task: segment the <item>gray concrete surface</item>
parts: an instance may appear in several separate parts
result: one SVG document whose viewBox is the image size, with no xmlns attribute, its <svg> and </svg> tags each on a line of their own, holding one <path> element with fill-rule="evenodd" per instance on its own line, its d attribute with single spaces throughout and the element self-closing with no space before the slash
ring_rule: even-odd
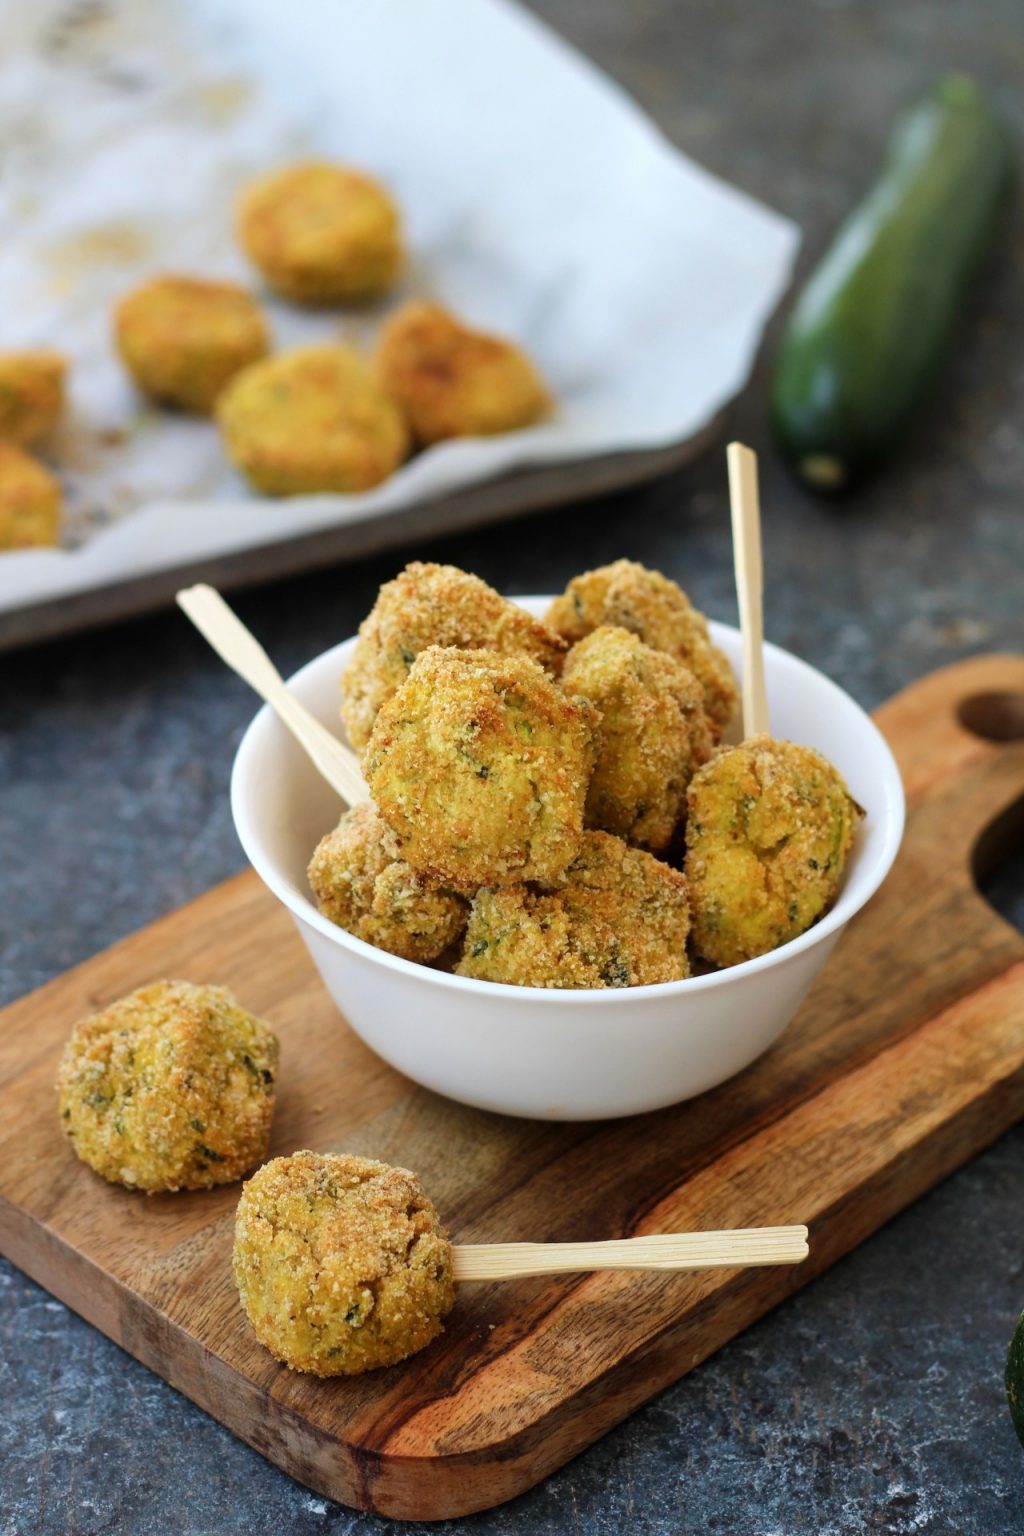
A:
<svg viewBox="0 0 1024 1536">
<path fill-rule="evenodd" d="M 639 1536 L 855 1536 L 1009 1536 L 1024 1531 L 1024 1459 L 1005 1410 L 1001 1381 L 1006 1342 L 1024 1299 L 1021 1224 L 1024 1134 L 1016 1130 L 832 1271 L 529 1495 L 500 1510 L 437 1528 L 489 1536 L 575 1532 Z M 7 1001 L 241 867 L 226 800 L 227 767 L 253 700 L 173 614 L 0 658 L 0 992 Z M 945 375 L 907 448 L 882 478 L 843 505 L 821 506 L 796 489 L 772 453 L 765 427 L 763 363 L 731 422 L 762 453 L 769 635 L 824 668 L 869 707 L 927 670 L 976 651 L 1022 646 L 1024 447 L 1024 247 L 1018 210 L 988 268 Z M 1017 0 L 978 3 L 706 0 L 538 0 L 535 8 L 624 83 L 688 153 L 798 219 L 807 232 L 802 270 L 872 174 L 893 110 L 951 63 L 987 80 L 1019 133 L 1024 115 L 1024 29 Z M 0 1262 L 0 1525 L 3 1536 L 65 1532 L 195 1536 L 400 1530 L 326 1502 L 293 1483 L 12 1269 Z M 469 566 L 508 592 L 552 589 L 582 567 L 625 553 L 669 570 L 714 617 L 733 618 L 723 462 L 716 453 L 691 470 L 623 496 L 411 551 Z M 243 595 L 237 605 L 286 671 L 351 631 L 401 557 L 389 556 Z M 1018 847 L 990 882 L 989 897 L 1021 926 L 1024 915 L 1024 857 Z"/>
</svg>

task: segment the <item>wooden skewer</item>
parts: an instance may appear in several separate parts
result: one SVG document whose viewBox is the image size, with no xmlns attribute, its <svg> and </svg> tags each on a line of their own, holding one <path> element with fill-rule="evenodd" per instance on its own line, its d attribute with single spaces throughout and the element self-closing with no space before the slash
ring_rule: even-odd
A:
<svg viewBox="0 0 1024 1536">
<path fill-rule="evenodd" d="M 293 695 L 261 646 L 216 590 L 204 583 L 180 591 L 175 595 L 178 605 L 224 661 L 263 698 L 304 749 L 322 776 L 350 807 L 370 798 L 357 757 L 323 726 Z"/>
<path fill-rule="evenodd" d="M 618 1240 L 569 1243 L 525 1243 L 453 1246 L 454 1275 L 457 1282 L 500 1280 L 559 1273 L 610 1270 L 693 1270 L 717 1267 L 741 1267 L 799 1263 L 808 1256 L 807 1226 L 786 1226 L 643 1236 Z"/>
<path fill-rule="evenodd" d="M 757 455 L 738 441 L 727 446 L 727 454 L 735 573 L 743 647 L 742 696 L 743 731 L 745 737 L 770 733 L 763 658 L 763 576 L 757 466 Z"/>
</svg>

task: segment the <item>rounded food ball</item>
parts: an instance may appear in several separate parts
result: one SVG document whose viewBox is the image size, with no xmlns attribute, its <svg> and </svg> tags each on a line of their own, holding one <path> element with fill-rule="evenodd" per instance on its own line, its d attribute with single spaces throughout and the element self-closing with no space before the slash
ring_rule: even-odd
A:
<svg viewBox="0 0 1024 1536">
<path fill-rule="evenodd" d="M 312 161 L 288 166 L 252 182 L 240 200 L 236 230 L 243 248 L 273 289 L 288 299 L 311 305 L 368 300 L 386 292 L 393 284 L 403 261 L 399 210 L 381 183 L 356 170 L 328 162 Z"/>
<path fill-rule="evenodd" d="M 463 956 L 456 969 L 459 975 L 514 985 L 550 988 L 594 988 L 625 987 L 679 980 L 690 975 L 687 954 L 689 907 L 686 882 L 682 874 L 649 854 L 603 832 L 587 832 L 580 852 L 557 889 L 545 890 L 526 884 L 479 891 L 472 903 Z"/>
<path fill-rule="evenodd" d="M 610 625 L 631 631 L 653 649 L 668 653 L 688 666 L 704 687 L 706 713 L 714 724 L 723 729 L 735 713 L 738 691 L 728 658 L 710 639 L 707 619 L 692 604 L 678 585 L 663 575 L 636 562 L 622 559 L 572 579 L 563 595 L 555 599 L 545 617 L 546 624 L 574 644 L 599 626 Z"/>
<path fill-rule="evenodd" d="M 260 1342 L 287 1366 L 323 1376 L 352 1375 L 399 1362 L 427 1345 L 442 1332 L 442 1321 L 455 1303 L 451 1247 L 435 1209 L 412 1172 L 360 1157 L 302 1151 L 267 1162 L 244 1186 L 235 1220 L 234 1273 L 243 1307 Z"/>
<path fill-rule="evenodd" d="M 383 324 L 376 351 L 376 372 L 383 385 L 406 411 L 415 440 L 423 446 L 451 438 L 492 435 L 528 427 L 545 415 L 551 402 L 540 375 L 524 352 L 508 340 L 468 328 L 437 304 L 415 302 L 402 306 Z"/>
<path fill-rule="evenodd" d="M 271 357 L 240 372 L 218 401 L 217 414 L 229 458 L 257 490 L 274 496 L 324 492 L 354 493 L 368 490 L 390 476 L 406 457 L 410 446 L 406 426 L 395 404 L 385 396 L 353 349 L 336 345 L 310 345 Z"/>
<path fill-rule="evenodd" d="M 308 877 L 322 915 L 362 940 L 403 958 L 425 963 L 435 959 L 457 940 L 466 925 L 466 901 L 389 855 L 384 846 L 386 827 L 369 801 L 344 813 L 337 827 L 319 842 L 308 868 Z"/>
<path fill-rule="evenodd" d="M 54 545 L 57 541 L 61 517 L 61 492 L 59 482 L 41 463 L 13 444 L 0 441 L 0 551 L 37 546 Z"/>
<path fill-rule="evenodd" d="M 593 764 L 595 715 L 592 707 L 563 693 L 536 662 L 525 656 L 429 647 L 416 659 L 404 684 L 379 712 L 364 756 L 363 771 L 380 814 L 389 826 L 394 853 L 420 870 L 458 889 L 561 876 L 580 848 L 586 790 Z"/>
<path fill-rule="evenodd" d="M 267 355 L 269 338 L 262 312 L 255 300 L 238 284 L 177 276 L 161 276 L 148 281 L 122 298 L 115 311 L 115 336 L 119 354 L 139 387 L 156 401 L 196 414 L 209 415 L 228 382 L 244 367 Z"/>
<path fill-rule="evenodd" d="M 586 823 L 658 853 L 668 847 L 684 809 L 686 788 L 696 767 L 710 758 L 715 738 L 705 712 L 703 688 L 689 669 L 668 654 L 651 649 L 635 635 L 618 628 L 601 626 L 575 645 L 566 660 L 562 685 L 597 705 L 601 716 L 597 732 L 597 762 L 587 792 Z"/>
<path fill-rule="evenodd" d="M 163 980 L 135 991 L 77 1025 L 65 1049 L 58 1080 L 62 1124 L 78 1157 L 109 1181 L 149 1192 L 206 1188 L 237 1180 L 265 1156 L 269 1139 L 279 1047 L 270 1026 L 244 1011 L 227 988 Z"/>
<path fill-rule="evenodd" d="M 564 641 L 525 611 L 509 601 L 477 577 L 450 565 L 412 562 L 396 578 L 382 586 L 374 607 L 362 624 L 353 654 L 342 678 L 342 716 L 350 742 L 359 751 L 366 745 L 379 709 L 403 684 L 416 657 L 430 645 L 529 655 L 553 675 L 560 670 L 566 646 Z"/>
<path fill-rule="evenodd" d="M 49 434 L 59 418 L 64 404 L 65 358 L 56 352 L 40 350 L 23 352 L 0 353 L 0 440 L 26 447 L 32 446 Z"/>
<path fill-rule="evenodd" d="M 760 735 L 718 753 L 696 773 L 689 786 L 685 868 L 691 891 L 694 948 L 704 959 L 727 967 L 774 949 L 806 931 L 832 904 L 861 812 L 833 764 L 814 749 Z"/>
</svg>

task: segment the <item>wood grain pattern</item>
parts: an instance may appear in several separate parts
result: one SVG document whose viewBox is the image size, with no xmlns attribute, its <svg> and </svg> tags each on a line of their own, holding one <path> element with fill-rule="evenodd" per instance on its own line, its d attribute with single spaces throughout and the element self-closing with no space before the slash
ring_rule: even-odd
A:
<svg viewBox="0 0 1024 1536">
<path fill-rule="evenodd" d="M 573 1126 L 509 1120 L 452 1104 L 412 1085 L 374 1057 L 337 1018 L 287 917 L 251 875 L 240 876 L 7 1009 L 0 1018 L 0 1247 L 9 1258 L 300 1481 L 350 1505 L 404 1518 L 437 1519 L 491 1506 L 529 1487 L 839 1257 L 1024 1114 L 1024 939 L 991 910 L 973 886 L 972 866 L 994 854 L 1012 819 L 1024 813 L 1024 742 L 981 738 L 957 720 L 962 701 L 982 695 L 1024 696 L 1024 658 L 980 658 L 930 677 L 886 705 L 877 716 L 899 757 L 911 795 L 906 844 L 884 890 L 857 920 L 794 1025 L 755 1067 L 695 1102 L 627 1121 Z M 76 1017 L 163 973 L 228 984 L 279 1028 L 284 1058 L 272 1150 L 347 1149 L 416 1168 L 458 1241 L 583 1240 L 669 1230 L 807 1222 L 812 1258 L 799 1268 L 556 1277 L 463 1288 L 443 1339 L 404 1366 L 349 1382 L 307 1379 L 279 1367 L 252 1338 L 238 1308 L 228 1269 L 236 1189 L 148 1198 L 104 1185 L 73 1158 L 58 1130 L 53 1080 L 61 1043 Z"/>
</svg>

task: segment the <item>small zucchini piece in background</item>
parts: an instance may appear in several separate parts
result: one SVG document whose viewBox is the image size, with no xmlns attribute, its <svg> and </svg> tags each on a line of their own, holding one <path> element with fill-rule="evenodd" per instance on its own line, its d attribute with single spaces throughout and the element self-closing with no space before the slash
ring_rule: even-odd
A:
<svg viewBox="0 0 1024 1536">
<path fill-rule="evenodd" d="M 903 116 L 891 136 L 880 175 L 864 201 L 850 214 L 801 294 L 783 336 L 775 370 L 772 404 L 773 426 L 783 452 L 807 485 L 824 492 L 840 491 L 871 469 L 897 441 L 935 375 L 966 290 L 991 237 L 1014 167 L 1010 139 L 977 84 L 962 75 L 949 75 Z"/>
</svg>

